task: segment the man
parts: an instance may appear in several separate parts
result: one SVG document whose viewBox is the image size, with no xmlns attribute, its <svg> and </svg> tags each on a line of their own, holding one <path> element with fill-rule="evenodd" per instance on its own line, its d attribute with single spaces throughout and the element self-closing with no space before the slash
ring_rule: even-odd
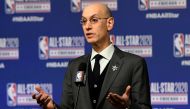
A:
<svg viewBox="0 0 190 109">
<path fill-rule="evenodd" d="M 128 108 L 133 109 L 151 109 L 150 100 L 149 78 L 148 77 L 147 67 L 144 59 L 138 56 L 128 53 L 121 51 L 110 42 L 109 32 L 111 31 L 114 25 L 114 19 L 109 8 L 105 5 L 101 4 L 93 4 L 84 8 L 82 15 L 81 22 L 85 37 L 88 43 L 92 44 L 92 53 L 89 55 L 85 55 L 71 61 L 68 67 L 68 70 L 65 76 L 64 80 L 64 84 L 61 104 L 60 106 L 56 105 L 50 97 L 37 85 L 36 89 L 40 94 L 33 94 L 33 98 L 43 107 L 47 109 L 52 109 L 56 108 L 65 109 L 118 109 L 124 109 Z M 85 85 L 80 87 L 79 95 L 78 93 L 78 87 L 75 83 L 75 77 L 78 67 L 82 63 L 87 63 L 87 70 L 86 74 L 87 76 L 87 80 Z"/>
</svg>

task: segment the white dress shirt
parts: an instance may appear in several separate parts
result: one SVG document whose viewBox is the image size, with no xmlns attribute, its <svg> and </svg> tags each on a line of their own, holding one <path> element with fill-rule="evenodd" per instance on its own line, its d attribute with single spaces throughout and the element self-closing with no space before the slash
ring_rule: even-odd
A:
<svg viewBox="0 0 190 109">
<path fill-rule="evenodd" d="M 91 62 L 91 67 L 93 72 L 95 61 L 94 55 L 95 56 L 98 54 L 99 54 L 103 56 L 102 60 L 101 58 L 99 62 L 100 62 L 100 74 L 101 74 L 111 59 L 115 49 L 113 45 L 114 44 L 111 44 L 99 53 L 97 53 L 94 49 L 92 49 L 91 60 L 90 58 Z"/>
</svg>

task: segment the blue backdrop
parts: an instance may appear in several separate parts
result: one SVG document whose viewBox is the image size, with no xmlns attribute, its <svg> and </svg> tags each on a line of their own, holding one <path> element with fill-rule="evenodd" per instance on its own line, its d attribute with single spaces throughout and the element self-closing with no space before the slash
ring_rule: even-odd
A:
<svg viewBox="0 0 190 109">
<path fill-rule="evenodd" d="M 90 52 L 91 52 L 91 46 L 85 41 L 80 23 L 81 11 L 87 4 L 98 1 L 107 4 L 111 9 L 115 18 L 115 25 L 113 31 L 111 32 L 110 39 L 113 43 L 123 50 L 129 52 L 145 57 L 148 67 L 150 79 L 151 93 L 151 101 L 154 109 L 186 109 L 190 108 L 189 102 L 189 93 L 188 89 L 190 80 L 190 21 L 190 7 L 188 0 L 1 0 L 0 3 L 0 109 L 36 109 L 40 108 L 31 97 L 31 92 L 33 92 L 35 85 L 39 85 L 50 94 L 57 103 L 60 103 L 63 80 L 69 60 Z"/>
</svg>

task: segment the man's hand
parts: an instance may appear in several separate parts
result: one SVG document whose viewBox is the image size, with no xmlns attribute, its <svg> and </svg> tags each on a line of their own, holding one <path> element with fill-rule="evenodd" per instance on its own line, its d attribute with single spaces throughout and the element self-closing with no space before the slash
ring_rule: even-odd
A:
<svg viewBox="0 0 190 109">
<path fill-rule="evenodd" d="M 121 109 L 123 108 L 124 109 L 129 107 L 130 103 L 130 99 L 129 98 L 130 94 L 131 86 L 127 86 L 127 87 L 123 95 L 121 96 L 115 93 L 110 92 L 107 97 L 106 97 L 109 102 L 114 106 L 118 108 L 122 108 Z"/>
<path fill-rule="evenodd" d="M 37 103 L 44 109 L 54 109 L 54 104 L 52 99 L 40 86 L 36 86 L 35 88 L 38 93 L 33 93 L 32 96 L 33 99 L 36 99 Z"/>
</svg>

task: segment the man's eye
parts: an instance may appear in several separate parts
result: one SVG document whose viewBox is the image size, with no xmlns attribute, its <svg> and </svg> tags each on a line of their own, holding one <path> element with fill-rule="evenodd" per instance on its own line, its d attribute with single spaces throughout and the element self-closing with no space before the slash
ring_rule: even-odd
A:
<svg viewBox="0 0 190 109">
<path fill-rule="evenodd" d="M 85 23 L 88 21 L 86 20 L 81 21 L 84 23 Z"/>
<path fill-rule="evenodd" d="M 91 22 L 95 23 L 99 21 L 98 20 L 97 18 L 93 18 L 92 17 Z"/>
</svg>

